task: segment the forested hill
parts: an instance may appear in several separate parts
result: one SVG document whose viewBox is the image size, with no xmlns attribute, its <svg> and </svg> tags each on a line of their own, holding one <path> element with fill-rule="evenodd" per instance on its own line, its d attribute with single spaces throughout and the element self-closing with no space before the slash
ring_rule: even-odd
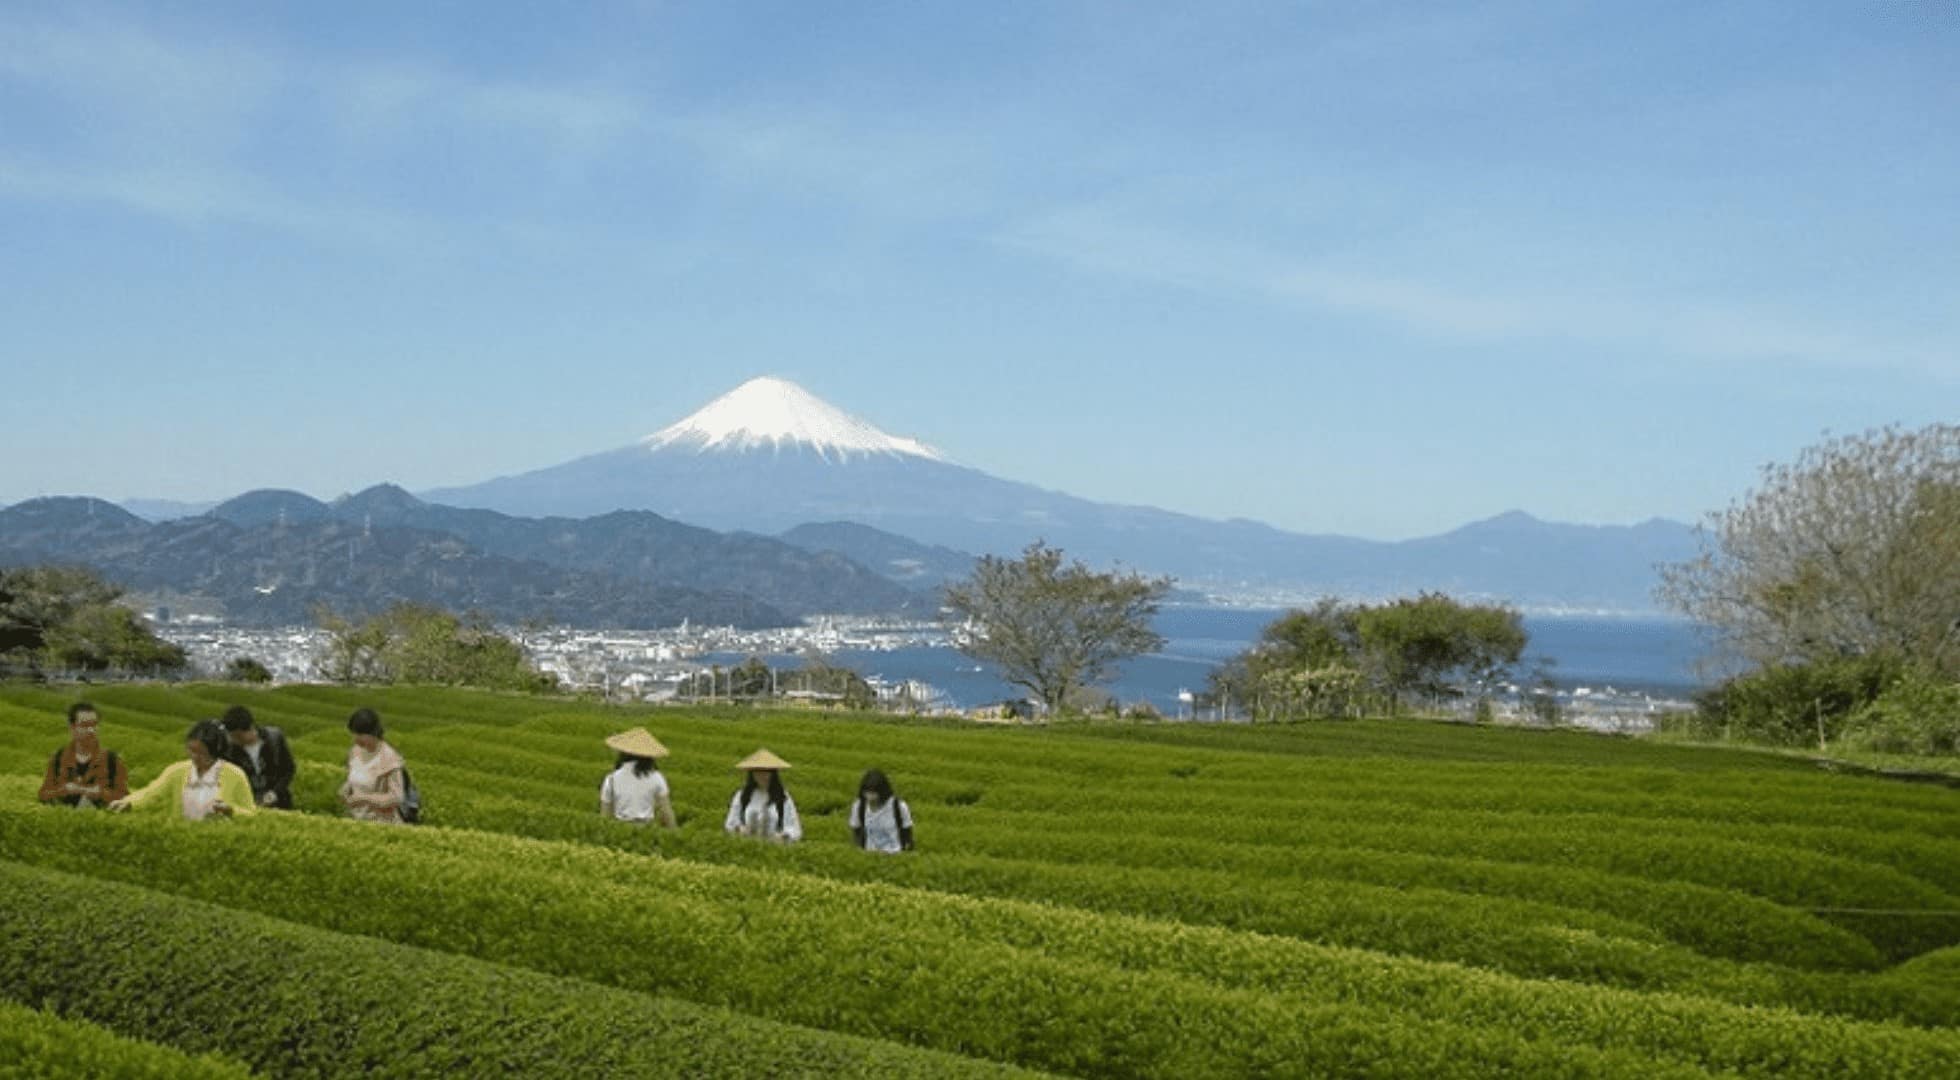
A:
<svg viewBox="0 0 1960 1080">
<path fill-rule="evenodd" d="M 348 613 L 370 613 L 402 599 L 483 612 L 502 620 L 538 619 L 589 626 L 639 628 L 699 623 L 750 627 L 791 624 L 805 611 L 886 611 L 918 603 L 914 594 L 837 556 L 816 555 L 763 537 L 725 537 L 643 515 L 615 515 L 590 522 L 532 521 L 426 506 L 396 489 L 371 491 L 330 508 L 294 493 L 252 493 L 201 516 L 151 524 L 99 499 L 41 498 L 0 510 L 0 562 L 17 565 L 39 562 L 83 563 L 140 593 L 178 596 L 182 602 L 218 608 L 229 621 L 248 626 L 304 623 L 321 603 Z"/>
</svg>

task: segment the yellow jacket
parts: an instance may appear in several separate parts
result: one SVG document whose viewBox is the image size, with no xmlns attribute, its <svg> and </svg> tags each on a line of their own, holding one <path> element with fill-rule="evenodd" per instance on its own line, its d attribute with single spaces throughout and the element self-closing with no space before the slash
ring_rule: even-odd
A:
<svg viewBox="0 0 1960 1080">
<path fill-rule="evenodd" d="M 184 789 L 193 769 L 190 760 L 181 760 L 167 767 L 157 778 L 127 797 L 126 804 L 130 810 L 157 810 L 163 808 L 181 809 Z M 248 776 L 236 765 L 222 760 L 217 763 L 219 770 L 219 797 L 238 815 L 250 815 L 258 812 Z"/>
</svg>

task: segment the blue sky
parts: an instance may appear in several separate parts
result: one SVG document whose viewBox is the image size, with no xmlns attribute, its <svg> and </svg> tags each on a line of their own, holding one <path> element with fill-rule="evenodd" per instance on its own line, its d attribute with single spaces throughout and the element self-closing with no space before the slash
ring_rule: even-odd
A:
<svg viewBox="0 0 1960 1080">
<path fill-rule="evenodd" d="M 1747 491 L 1760 468 L 1832 433 L 1956 419 L 1960 402 L 1960 5 L 1941 0 L 1603 4 L 1523 3 L 189 4 L 0 6 L 0 502 L 57 492 L 209 500 L 272 485 L 329 497 L 387 479 L 417 489 L 472 482 L 630 443 L 756 374 L 781 375 L 890 431 L 930 442 L 964 465 L 1092 498 L 1386 539 L 1428 534 L 1512 508 L 1563 521 L 1692 520 Z"/>
</svg>

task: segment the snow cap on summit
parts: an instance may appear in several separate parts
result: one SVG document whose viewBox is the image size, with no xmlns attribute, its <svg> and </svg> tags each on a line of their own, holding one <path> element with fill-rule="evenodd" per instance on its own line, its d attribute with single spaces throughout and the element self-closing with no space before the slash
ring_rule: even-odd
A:
<svg viewBox="0 0 1960 1080">
<path fill-rule="evenodd" d="M 847 460 L 854 455 L 891 454 L 945 460 L 937 450 L 916 440 L 891 435 L 809 393 L 795 383 L 775 377 L 755 377 L 682 420 L 640 441 L 650 450 L 687 447 L 699 451 L 716 450 L 737 451 L 763 448 L 782 449 L 785 445 L 807 447 L 826 459 Z"/>
</svg>

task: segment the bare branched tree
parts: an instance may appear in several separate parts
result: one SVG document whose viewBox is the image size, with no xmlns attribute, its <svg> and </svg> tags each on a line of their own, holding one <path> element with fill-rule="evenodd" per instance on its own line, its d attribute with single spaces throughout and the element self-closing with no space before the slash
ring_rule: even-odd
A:
<svg viewBox="0 0 1960 1080">
<path fill-rule="evenodd" d="M 1766 466 L 1760 487 L 1725 510 L 1711 514 L 1700 530 L 1702 552 L 1694 560 L 1662 567 L 1661 600 L 1712 628 L 1730 652 L 1754 664 L 1810 662 L 1887 653 L 1949 675 L 1960 674 L 1960 425 L 1936 424 L 1914 431 L 1886 428 L 1830 440 L 1805 450 L 1794 463 Z"/>
<path fill-rule="evenodd" d="M 1017 559 L 983 556 L 968 579 L 948 588 L 946 604 L 963 627 L 957 641 L 967 655 L 997 665 L 1004 681 L 1026 688 L 1052 711 L 1064 708 L 1079 689 L 1106 679 L 1120 660 L 1163 647 L 1163 639 L 1152 627 L 1152 619 L 1170 586 L 1169 578 L 1148 578 L 1132 573 L 1098 573 L 1078 561 L 1064 565 L 1062 551 L 1036 541 Z"/>
</svg>

